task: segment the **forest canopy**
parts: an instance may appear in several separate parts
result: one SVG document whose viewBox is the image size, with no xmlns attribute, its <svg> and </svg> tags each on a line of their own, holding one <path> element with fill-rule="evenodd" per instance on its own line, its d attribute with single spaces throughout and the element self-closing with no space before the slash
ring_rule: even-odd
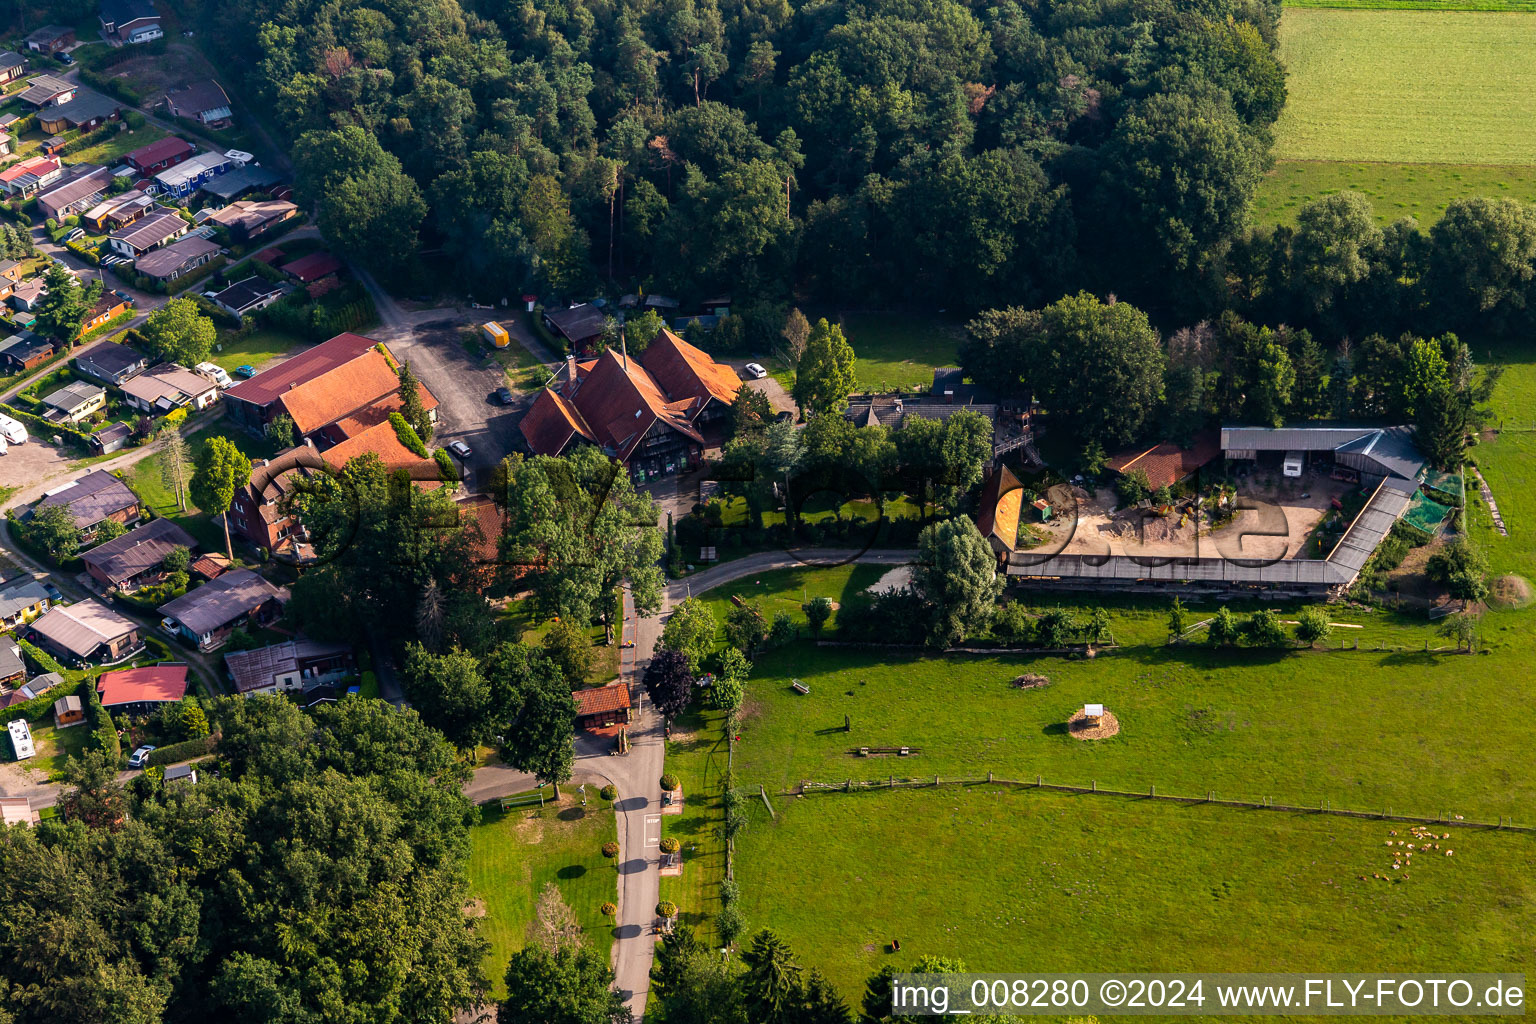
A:
<svg viewBox="0 0 1536 1024">
<path fill-rule="evenodd" d="M 880 303 L 925 290 L 958 305 L 1038 304 L 1072 290 L 1195 294 L 1239 229 L 1253 188 L 1268 163 L 1269 129 L 1285 103 L 1284 71 L 1274 52 L 1279 4 L 1268 0 L 1012 0 L 986 5 L 944 0 L 789 2 L 785 0 L 326 0 L 201 0 L 195 5 L 226 42 L 236 71 L 294 145 L 304 190 L 347 253 L 385 276 L 405 276 L 419 251 L 441 249 L 472 293 L 494 300 L 532 287 L 557 296 L 581 295 L 603 279 L 685 292 L 735 287 L 762 299 L 784 298 L 793 287 Z"/>
</svg>

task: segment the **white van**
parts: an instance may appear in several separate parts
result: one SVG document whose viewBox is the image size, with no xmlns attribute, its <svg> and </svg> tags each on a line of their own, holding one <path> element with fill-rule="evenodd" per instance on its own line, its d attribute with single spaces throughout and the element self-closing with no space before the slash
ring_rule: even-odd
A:
<svg viewBox="0 0 1536 1024">
<path fill-rule="evenodd" d="M 0 437 L 10 444 L 22 444 L 26 442 L 28 436 L 24 424 L 10 416 L 0 415 Z"/>
<path fill-rule="evenodd" d="M 207 362 L 196 364 L 196 372 L 215 382 L 220 389 L 226 389 L 232 386 L 232 381 L 227 372 L 220 366 Z"/>
</svg>

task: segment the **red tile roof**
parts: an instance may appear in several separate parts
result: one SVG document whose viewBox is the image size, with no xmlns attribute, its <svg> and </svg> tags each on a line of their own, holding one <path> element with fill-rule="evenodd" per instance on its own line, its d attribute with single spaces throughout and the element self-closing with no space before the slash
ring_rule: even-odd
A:
<svg viewBox="0 0 1536 1024">
<path fill-rule="evenodd" d="M 1209 429 L 1196 436 L 1189 448 L 1185 449 L 1171 442 L 1162 442 L 1151 447 L 1140 446 L 1117 453 L 1105 462 L 1108 468 L 1124 475 L 1138 469 L 1146 472 L 1150 484 L 1154 489 L 1171 485 L 1213 460 L 1221 451 L 1219 433 Z"/>
<path fill-rule="evenodd" d="M 475 549 L 475 554 L 480 563 L 493 564 L 499 559 L 499 540 L 504 526 L 501 512 L 488 497 L 481 495 L 462 500 L 456 503 L 459 510 L 460 520 L 466 524 L 473 522 L 479 529 L 480 537 Z"/>
<path fill-rule="evenodd" d="M 390 413 L 400 411 L 404 407 L 397 390 L 325 426 L 320 433 L 325 444 L 337 444 L 378 424 L 387 421 Z M 418 382 L 418 393 L 424 409 L 430 411 L 438 406 L 438 401 L 423 383 Z"/>
<path fill-rule="evenodd" d="M 631 706 L 627 686 L 620 682 L 601 687 L 574 690 L 572 695 L 577 705 L 577 716 L 581 717 L 627 709 Z"/>
<path fill-rule="evenodd" d="M 532 424 L 522 429 L 535 453 L 557 455 L 559 448 L 549 447 L 557 441 L 562 449 L 573 431 L 579 432 L 625 462 L 658 419 L 666 426 L 702 444 L 703 438 L 690 422 L 702 404 L 691 396 L 672 403 L 638 359 L 625 360 L 611 349 L 588 362 L 578 365 L 576 381 L 567 380 L 559 389 L 559 395 L 547 399 L 540 395 L 534 406 L 544 405 Z"/>
<path fill-rule="evenodd" d="M 664 327 L 639 358 L 646 369 L 672 400 L 712 397 L 727 405 L 733 402 L 742 385 L 740 378 L 730 366 L 716 362 L 707 354 Z"/>
<path fill-rule="evenodd" d="M 420 467 L 424 463 L 435 468 L 435 464 L 429 459 L 423 459 L 402 444 L 392 424 L 386 421 L 369 428 L 324 451 L 321 456 L 333 467 L 340 468 L 352 459 L 370 452 L 377 454 L 387 469 Z"/>
<path fill-rule="evenodd" d="M 342 269 L 343 264 L 330 252 L 320 251 L 296 259 L 278 268 L 304 283 L 313 282 Z"/>
<path fill-rule="evenodd" d="M 336 336 L 280 364 L 228 389 L 225 395 L 259 405 L 267 405 L 288 391 L 314 379 L 370 350 L 377 343 L 372 339 L 352 333 L 345 333 Z"/>
<path fill-rule="evenodd" d="M 185 663 L 165 663 L 160 665 L 104 673 L 97 682 L 102 705 L 107 707 L 142 702 L 178 702 L 186 692 L 188 667 Z"/>
<path fill-rule="evenodd" d="M 382 353 L 370 348 L 358 355 L 288 389 L 277 399 L 301 433 L 307 434 L 370 405 L 398 391 L 399 379 L 395 369 Z"/>
<path fill-rule="evenodd" d="M 165 160 L 193 153 L 195 148 L 184 140 L 170 135 L 126 154 L 126 160 L 138 168 L 146 168 Z"/>
<path fill-rule="evenodd" d="M 59 160 L 45 157 L 35 157 L 11 166 L 0 172 L 0 181 L 7 184 L 28 173 L 35 171 L 42 174 L 52 170 L 59 169 L 62 165 Z"/>
<path fill-rule="evenodd" d="M 545 389 L 538 394 L 520 424 L 520 428 L 531 449 L 537 454 L 559 455 L 577 433 L 589 441 L 595 441 L 595 436 L 574 406 L 556 390 Z"/>
</svg>

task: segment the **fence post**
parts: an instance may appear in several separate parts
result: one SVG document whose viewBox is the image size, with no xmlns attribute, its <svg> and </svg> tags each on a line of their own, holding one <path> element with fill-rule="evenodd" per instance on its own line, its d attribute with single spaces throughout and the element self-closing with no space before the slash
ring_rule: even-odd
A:
<svg viewBox="0 0 1536 1024">
<path fill-rule="evenodd" d="M 993 783 L 993 771 L 989 770 L 987 778 L 988 783 Z"/>
<path fill-rule="evenodd" d="M 851 792 L 851 779 L 847 779 L 845 782 L 845 792 Z"/>
<path fill-rule="evenodd" d="M 1092 791 L 1097 793 L 1096 779 L 1091 782 Z"/>
<path fill-rule="evenodd" d="M 1037 788 L 1043 787 L 1043 777 L 1038 775 L 1037 776 Z"/>
<path fill-rule="evenodd" d="M 936 773 L 934 777 L 934 784 L 937 788 L 940 784 L 940 776 Z"/>
<path fill-rule="evenodd" d="M 1150 797 L 1155 798 L 1156 796 L 1156 789 L 1155 784 L 1151 784 L 1150 791 Z"/>
</svg>

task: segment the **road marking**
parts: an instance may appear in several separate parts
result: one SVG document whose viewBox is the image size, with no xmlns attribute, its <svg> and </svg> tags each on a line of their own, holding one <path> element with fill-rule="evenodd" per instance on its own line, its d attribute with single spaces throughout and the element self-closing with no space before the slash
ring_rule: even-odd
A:
<svg viewBox="0 0 1536 1024">
<path fill-rule="evenodd" d="M 650 847 L 658 846 L 660 841 L 661 819 L 661 814 L 647 814 L 645 820 L 645 846 Z"/>
</svg>

